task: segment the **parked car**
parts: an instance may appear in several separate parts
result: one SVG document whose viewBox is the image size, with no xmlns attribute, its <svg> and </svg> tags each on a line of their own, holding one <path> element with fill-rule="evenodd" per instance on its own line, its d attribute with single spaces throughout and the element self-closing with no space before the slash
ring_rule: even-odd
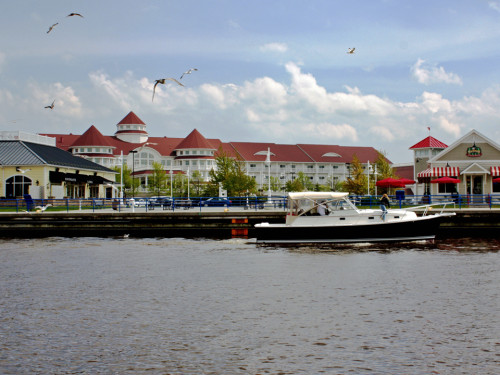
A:
<svg viewBox="0 0 500 375">
<path fill-rule="evenodd" d="M 201 204 L 204 206 L 220 206 L 218 207 L 227 206 L 227 207 L 231 206 L 231 201 L 227 199 L 223 198 L 211 198 L 204 200 Z"/>
<path fill-rule="evenodd" d="M 172 199 L 168 197 L 158 197 L 152 202 L 154 206 L 160 206 L 158 207 L 168 208 L 172 206 Z"/>
</svg>

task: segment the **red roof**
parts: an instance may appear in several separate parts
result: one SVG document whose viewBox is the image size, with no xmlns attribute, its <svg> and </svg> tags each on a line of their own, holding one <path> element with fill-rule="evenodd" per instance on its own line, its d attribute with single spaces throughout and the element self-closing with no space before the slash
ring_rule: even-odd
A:
<svg viewBox="0 0 500 375">
<path fill-rule="evenodd" d="M 429 136 L 411 147 L 409 148 L 412 149 L 433 148 L 440 148 L 444 149 L 448 147 L 447 145 L 436 139 L 431 136 Z"/>
<path fill-rule="evenodd" d="M 125 124 L 140 124 L 145 125 L 145 124 L 134 112 L 130 111 L 118 124 L 118 125 Z"/>
<path fill-rule="evenodd" d="M 86 131 L 86 132 L 79 137 L 72 143 L 70 147 L 81 146 L 105 146 L 112 147 L 110 143 L 106 137 L 100 133 L 98 129 L 93 125 Z"/>
<path fill-rule="evenodd" d="M 195 128 L 192 132 L 177 145 L 176 149 L 210 149 L 215 150 L 215 147 Z"/>
<path fill-rule="evenodd" d="M 379 152 L 372 147 L 349 146 L 327 145 L 303 144 L 299 144 L 298 147 L 299 147 L 316 162 L 321 162 L 330 163 L 334 162 L 343 163 L 348 163 L 352 162 L 353 157 L 355 154 L 361 163 L 374 162 L 378 159 Z M 390 162 L 386 157 L 386 161 Z"/>
</svg>

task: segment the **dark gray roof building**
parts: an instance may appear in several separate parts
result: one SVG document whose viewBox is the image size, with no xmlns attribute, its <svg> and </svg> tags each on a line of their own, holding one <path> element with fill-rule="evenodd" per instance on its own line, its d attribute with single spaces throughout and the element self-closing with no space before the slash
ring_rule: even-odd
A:
<svg viewBox="0 0 500 375">
<path fill-rule="evenodd" d="M 37 166 L 48 165 L 58 167 L 73 168 L 81 170 L 87 170 L 97 172 L 113 172 L 115 171 L 83 158 L 72 155 L 71 153 L 52 146 L 16 140 L 9 140 L 5 141 L 0 141 L 0 165 L 5 166 Z"/>
</svg>

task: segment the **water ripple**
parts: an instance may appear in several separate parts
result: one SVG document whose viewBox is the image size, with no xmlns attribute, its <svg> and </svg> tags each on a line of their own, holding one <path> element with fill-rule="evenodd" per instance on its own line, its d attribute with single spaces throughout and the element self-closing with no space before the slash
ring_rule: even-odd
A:
<svg viewBox="0 0 500 375">
<path fill-rule="evenodd" d="M 385 249 L 380 245 L 357 246 L 338 250 L 315 248 L 261 248 L 241 240 L 133 239 L 81 239 L 50 238 L 41 240 L 0 240 L 0 274 L 3 279 L 0 294 L 0 369 L 2 374 L 47 373 L 61 374 L 340 374 L 496 374 L 500 364 L 500 330 L 497 323 L 500 319 L 500 264 L 497 240 L 451 240 L 430 245 L 409 245 Z"/>
</svg>

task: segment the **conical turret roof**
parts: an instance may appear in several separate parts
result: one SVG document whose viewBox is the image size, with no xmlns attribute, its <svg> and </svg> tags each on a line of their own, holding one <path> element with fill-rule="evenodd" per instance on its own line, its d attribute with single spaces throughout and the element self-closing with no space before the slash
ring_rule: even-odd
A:
<svg viewBox="0 0 500 375">
<path fill-rule="evenodd" d="M 184 140 L 179 143 L 176 149 L 211 149 L 215 150 L 214 146 L 195 128 Z"/>
<path fill-rule="evenodd" d="M 89 129 L 74 141 L 70 147 L 83 146 L 104 146 L 113 147 L 106 137 L 101 133 L 99 131 L 93 124 Z"/>
<path fill-rule="evenodd" d="M 118 124 L 118 125 L 127 124 L 138 124 L 145 125 L 145 123 L 132 111 L 130 111 Z"/>
</svg>

